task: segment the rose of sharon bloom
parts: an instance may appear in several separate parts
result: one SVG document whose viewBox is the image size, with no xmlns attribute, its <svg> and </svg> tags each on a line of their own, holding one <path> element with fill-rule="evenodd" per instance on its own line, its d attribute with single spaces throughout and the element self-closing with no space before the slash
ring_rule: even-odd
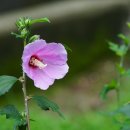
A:
<svg viewBox="0 0 130 130">
<path fill-rule="evenodd" d="M 31 43 L 26 45 L 24 49 L 22 58 L 23 62 L 22 66 L 23 68 L 23 70 L 27 75 L 29 77 L 33 80 L 34 80 L 34 85 L 39 88 L 45 90 L 51 85 L 53 84 L 55 79 L 59 79 L 64 77 L 68 71 L 69 68 L 66 62 L 67 62 L 67 53 L 63 45 L 59 43 L 51 43 L 47 44 L 45 40 L 39 39 L 41 40 L 35 40 L 35 41 Z"/>
</svg>

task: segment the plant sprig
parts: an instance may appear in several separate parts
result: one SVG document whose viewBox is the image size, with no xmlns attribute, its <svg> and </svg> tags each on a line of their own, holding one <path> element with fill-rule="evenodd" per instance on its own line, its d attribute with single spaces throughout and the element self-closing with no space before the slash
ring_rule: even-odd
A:
<svg viewBox="0 0 130 130">
<path fill-rule="evenodd" d="M 106 99 L 108 92 L 115 90 L 117 99 L 117 109 L 115 111 L 111 112 L 111 114 L 116 122 L 120 125 L 120 130 L 126 130 L 130 129 L 130 112 L 130 104 L 128 103 L 122 106 L 121 103 L 121 94 L 120 96 L 121 91 L 120 90 L 122 86 L 121 81 L 122 81 L 122 77 L 130 75 L 130 69 L 127 69 L 124 64 L 125 60 L 125 57 L 128 53 L 130 46 L 130 37 L 123 34 L 119 34 L 118 37 L 121 41 L 121 43 L 115 43 L 110 41 L 108 42 L 109 46 L 109 49 L 114 52 L 117 57 L 119 58 L 119 62 L 115 65 L 117 73 L 117 76 L 111 81 L 107 84 L 106 83 L 101 91 L 100 95 L 102 99 Z M 123 116 L 122 120 L 119 119 L 117 115 L 119 115 L 119 113 L 122 118 Z M 130 23 L 127 23 L 128 27 L 130 28 Z"/>
</svg>

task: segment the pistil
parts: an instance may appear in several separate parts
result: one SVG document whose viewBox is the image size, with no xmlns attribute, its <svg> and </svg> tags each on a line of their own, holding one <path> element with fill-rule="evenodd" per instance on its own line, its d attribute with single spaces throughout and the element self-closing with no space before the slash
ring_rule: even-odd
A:
<svg viewBox="0 0 130 130">
<path fill-rule="evenodd" d="M 42 69 L 46 67 L 47 65 L 48 64 L 44 64 L 37 56 L 33 56 L 30 58 L 29 65 L 30 66 L 34 68 L 37 67 L 40 69 Z"/>
</svg>

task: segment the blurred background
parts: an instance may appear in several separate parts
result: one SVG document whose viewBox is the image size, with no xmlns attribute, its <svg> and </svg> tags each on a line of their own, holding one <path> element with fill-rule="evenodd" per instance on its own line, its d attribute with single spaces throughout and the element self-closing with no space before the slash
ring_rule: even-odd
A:
<svg viewBox="0 0 130 130">
<path fill-rule="evenodd" d="M 99 98 L 99 94 L 104 84 L 110 81 L 115 75 L 115 62 L 119 60 L 114 55 L 108 48 L 107 40 L 118 41 L 117 34 L 122 33 L 129 34 L 129 28 L 128 30 L 126 24 L 130 19 L 130 12 L 129 8 L 130 4 L 130 0 L 55 0 L 1 0 L 0 9 L 0 60 L 1 58 L 0 66 L 0 75 L 12 75 L 20 77 L 22 73 L 21 66 L 21 58 L 23 47 L 22 41 L 9 34 L 16 31 L 15 22 L 19 17 L 28 17 L 33 18 L 48 17 L 52 23 L 41 23 L 32 27 L 32 34 L 38 34 L 48 42 L 54 42 L 67 44 L 72 50 L 72 52 L 68 51 L 68 63 L 70 68 L 69 72 L 64 79 L 58 80 L 46 91 L 41 91 L 33 86 L 33 81 L 28 79 L 27 83 L 28 87 L 28 92 L 30 95 L 37 94 L 43 94 L 58 104 L 67 119 L 63 120 L 55 113 L 42 111 L 32 102 L 30 102 L 30 110 L 31 118 L 37 121 L 31 122 L 32 130 L 80 130 L 98 130 L 96 129 L 105 130 L 109 130 L 111 125 L 111 130 L 119 130 L 118 126 L 114 123 L 110 117 L 103 114 L 102 113 L 110 110 L 116 107 L 116 101 L 114 92 L 110 92 L 108 101 L 103 101 Z M 0 107 L 6 104 L 12 104 L 17 105 L 19 110 L 23 110 L 23 98 L 21 87 L 19 83 L 16 83 L 12 90 L 5 95 L 0 97 Z M 13 130 L 13 121 L 5 120 L 5 116 L 0 116 L 0 130 Z M 128 78 L 123 83 L 124 89 L 122 95 L 123 97 L 122 102 L 126 101 L 130 98 L 129 93 L 130 89 L 128 87 L 130 83 Z M 130 64 L 129 57 L 126 57 L 126 65 Z"/>
</svg>

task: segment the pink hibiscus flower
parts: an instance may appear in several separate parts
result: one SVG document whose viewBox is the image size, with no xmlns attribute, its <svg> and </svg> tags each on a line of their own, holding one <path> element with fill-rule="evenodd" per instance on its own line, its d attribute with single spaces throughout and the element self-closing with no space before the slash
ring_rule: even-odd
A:
<svg viewBox="0 0 130 130">
<path fill-rule="evenodd" d="M 23 68 L 23 70 L 27 75 L 29 77 L 34 81 L 35 86 L 41 89 L 46 90 L 49 86 L 53 84 L 55 79 L 59 79 L 64 77 L 68 71 L 69 68 L 66 62 L 67 62 L 67 53 L 63 45 L 59 43 L 51 43 L 47 44 L 45 40 L 39 39 L 41 40 L 37 40 L 31 43 L 26 45 L 24 49 L 22 58 L 23 62 L 22 66 Z"/>
</svg>

